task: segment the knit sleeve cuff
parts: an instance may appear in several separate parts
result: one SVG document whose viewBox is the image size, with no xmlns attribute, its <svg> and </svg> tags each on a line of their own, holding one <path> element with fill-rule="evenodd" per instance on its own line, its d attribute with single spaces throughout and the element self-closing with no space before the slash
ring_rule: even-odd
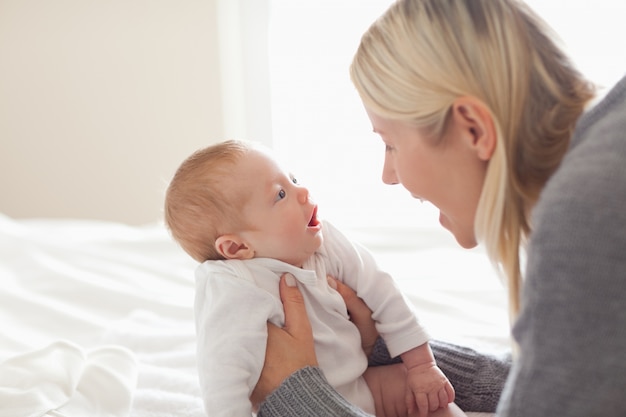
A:
<svg viewBox="0 0 626 417">
<path fill-rule="evenodd" d="M 328 416 L 365 417 L 370 416 L 349 403 L 334 390 L 318 367 L 306 367 L 292 374 L 272 393 L 266 399 L 260 407 L 256 417 L 311 417 Z"/>
</svg>

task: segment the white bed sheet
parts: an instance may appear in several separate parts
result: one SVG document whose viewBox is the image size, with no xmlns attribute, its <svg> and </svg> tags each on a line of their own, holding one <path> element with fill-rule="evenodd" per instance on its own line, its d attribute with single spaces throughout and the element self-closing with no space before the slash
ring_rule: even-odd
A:
<svg viewBox="0 0 626 417">
<path fill-rule="evenodd" d="M 195 263 L 173 243 L 163 226 L 157 224 L 139 227 L 107 222 L 45 219 L 16 220 L 0 215 L 0 358 L 0 362 L 59 341 L 65 341 L 88 352 L 108 345 L 130 350 L 136 361 L 137 383 L 133 385 L 130 417 L 205 416 L 197 381 L 193 311 Z M 508 327 L 503 290 L 483 252 L 459 250 L 451 239 L 434 230 L 411 230 L 392 236 L 388 230 L 354 230 L 350 234 L 370 248 L 383 266 L 395 275 L 406 294 L 416 305 L 422 321 L 437 338 L 496 352 L 508 349 Z"/>
</svg>

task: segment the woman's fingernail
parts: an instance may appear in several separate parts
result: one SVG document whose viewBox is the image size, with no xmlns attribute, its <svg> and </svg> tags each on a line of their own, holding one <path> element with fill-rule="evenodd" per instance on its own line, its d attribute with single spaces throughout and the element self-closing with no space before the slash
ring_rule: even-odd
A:
<svg viewBox="0 0 626 417">
<path fill-rule="evenodd" d="M 327 277 L 327 279 L 329 286 L 335 290 L 337 290 L 337 282 L 332 278 L 331 277 Z"/>
<path fill-rule="evenodd" d="M 290 273 L 286 273 L 285 276 L 285 283 L 290 287 L 295 287 L 296 285 L 296 280 L 294 276 Z"/>
</svg>

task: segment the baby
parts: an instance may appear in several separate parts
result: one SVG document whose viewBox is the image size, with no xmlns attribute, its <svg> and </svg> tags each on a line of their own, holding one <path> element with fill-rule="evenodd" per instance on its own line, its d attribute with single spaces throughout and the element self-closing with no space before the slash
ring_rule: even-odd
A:
<svg viewBox="0 0 626 417">
<path fill-rule="evenodd" d="M 372 414 L 383 411 L 379 393 L 384 401 L 415 409 L 417 396 L 428 396 L 430 405 L 438 401 L 443 408 L 455 398 L 453 388 L 437 366 L 427 341 L 428 335 L 390 276 L 378 268 L 370 253 L 360 246 L 351 242 L 329 223 L 318 218 L 318 209 L 306 189 L 263 148 L 250 142 L 226 141 L 195 152 L 181 164 L 168 188 L 165 201 L 165 219 L 174 239 L 200 264 L 196 271 L 195 317 L 198 340 L 198 362 L 200 383 L 207 413 L 212 416 L 250 416 L 253 411 L 249 398 L 259 378 L 264 362 L 268 321 L 282 327 L 284 323 L 284 311 L 279 296 L 278 281 L 285 272 L 292 275 L 303 295 L 312 326 L 318 363 L 328 380 L 347 400 Z M 403 363 L 382 367 L 370 373 L 357 328 L 349 319 L 343 299 L 327 280 L 329 274 L 354 289 L 373 311 L 373 319 L 392 356 L 400 355 Z"/>
</svg>

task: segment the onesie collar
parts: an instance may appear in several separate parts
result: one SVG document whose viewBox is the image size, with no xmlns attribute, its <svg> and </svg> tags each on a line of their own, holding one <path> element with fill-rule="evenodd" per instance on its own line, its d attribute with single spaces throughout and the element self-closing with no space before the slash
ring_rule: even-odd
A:
<svg viewBox="0 0 626 417">
<path fill-rule="evenodd" d="M 284 273 L 290 273 L 301 283 L 305 285 L 315 285 L 317 281 L 317 273 L 313 270 L 303 269 L 284 262 L 282 261 L 270 258 L 254 258 L 245 261 L 248 263 L 269 269 L 280 277 Z"/>
</svg>

